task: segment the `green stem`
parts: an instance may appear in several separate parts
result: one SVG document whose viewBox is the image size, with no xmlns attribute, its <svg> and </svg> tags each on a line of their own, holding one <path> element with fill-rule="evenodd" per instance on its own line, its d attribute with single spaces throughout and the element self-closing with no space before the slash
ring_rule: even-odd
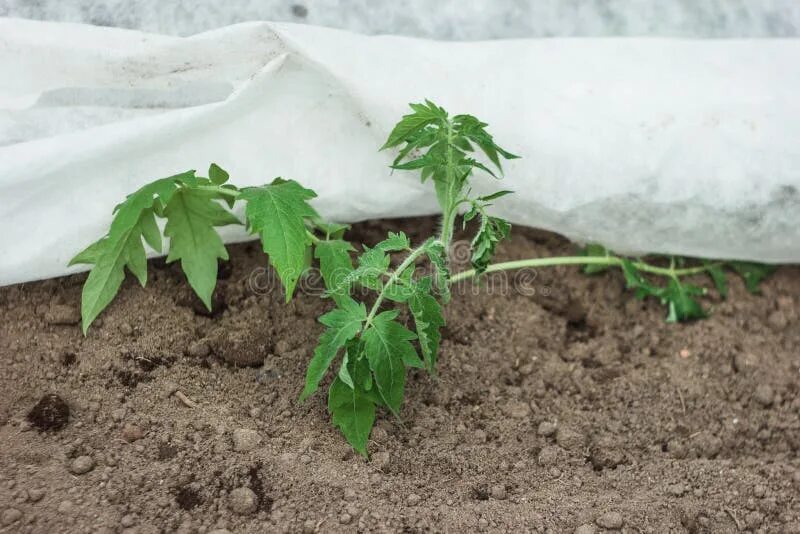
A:
<svg viewBox="0 0 800 534">
<path fill-rule="evenodd" d="M 447 251 L 453 235 L 455 220 L 457 213 L 458 202 L 456 202 L 456 198 L 460 192 L 454 190 L 457 186 L 455 172 L 455 166 L 453 160 L 453 135 L 452 124 L 448 120 L 447 127 L 447 142 L 445 172 L 445 180 L 447 184 L 447 193 L 446 204 L 443 208 L 442 227 L 440 239 Z"/>
<path fill-rule="evenodd" d="M 428 244 L 426 244 L 412 251 L 406 258 L 390 276 L 386 283 L 382 287 L 380 292 L 367 317 L 363 330 L 365 330 L 371 325 L 372 321 L 377 313 L 379 308 L 385 297 L 385 294 L 388 288 L 396 282 L 405 270 L 415 262 L 418 257 L 425 253 Z"/>
<path fill-rule="evenodd" d="M 487 267 L 486 273 L 525 268 L 546 267 L 562 265 L 587 265 L 622 266 L 623 258 L 612 256 L 603 257 L 581 256 L 572 257 L 536 258 L 532 259 L 518 260 L 492 264 Z M 641 261 L 631 262 L 638 270 L 658 275 L 676 277 L 702 273 L 719 264 L 713 263 L 702 266 L 680 269 L 658 267 Z M 450 279 L 451 284 L 474 277 L 478 274 L 473 268 L 453 275 Z"/>
</svg>

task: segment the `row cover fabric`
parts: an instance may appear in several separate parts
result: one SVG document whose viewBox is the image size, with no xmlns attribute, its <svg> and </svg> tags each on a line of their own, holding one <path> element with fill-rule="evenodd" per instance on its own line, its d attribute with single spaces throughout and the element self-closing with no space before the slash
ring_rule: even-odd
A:
<svg viewBox="0 0 800 534">
<path fill-rule="evenodd" d="M 186 36 L 241 22 L 256 20 L 300 22 L 369 34 L 390 34 L 448 40 L 476 40 L 497 38 L 635 36 L 734 38 L 747 37 L 797 37 L 800 33 L 800 3 L 794 0 L 438 0 L 224 0 L 36 0 L 2 0 L 0 4 L 0 16 L 5 16 L 128 28 L 153 33 Z"/>
<path fill-rule="evenodd" d="M 0 18 L 0 285 L 67 274 L 68 259 L 107 230 L 113 206 L 143 183 L 192 168 L 203 171 L 212 161 L 229 170 L 236 185 L 258 185 L 278 176 L 292 178 L 317 191 L 316 207 L 325 217 L 344 222 L 435 213 L 437 208 L 431 187 L 409 172 L 389 172 L 394 153 L 377 151 L 409 102 L 430 98 L 454 113 L 469 112 L 488 122 L 499 144 L 524 158 L 507 163 L 502 183 L 481 175 L 472 181 L 478 192 L 512 188 L 517 194 L 499 200 L 493 210 L 515 223 L 553 230 L 580 242 L 598 242 L 620 252 L 652 252 L 776 262 L 800 262 L 800 74 L 799 40 L 550 39 L 451 43 L 386 36 L 364 36 L 331 29 L 276 23 L 245 23 L 185 38 L 72 24 Z M 226 227 L 227 241 L 247 239 L 244 228 Z"/>
</svg>

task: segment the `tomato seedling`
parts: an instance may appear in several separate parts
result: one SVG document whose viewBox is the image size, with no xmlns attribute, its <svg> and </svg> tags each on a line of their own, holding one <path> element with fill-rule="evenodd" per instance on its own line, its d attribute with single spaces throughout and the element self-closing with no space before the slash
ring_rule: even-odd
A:
<svg viewBox="0 0 800 534">
<path fill-rule="evenodd" d="M 497 245 L 510 236 L 511 223 L 488 212 L 493 202 L 512 193 L 506 189 L 484 196 L 471 195 L 470 181 L 477 170 L 496 178 L 503 173 L 502 162 L 518 158 L 498 145 L 487 130 L 488 125 L 470 115 L 450 115 L 442 108 L 428 101 L 410 105 L 412 111 L 395 126 L 382 149 L 398 149 L 393 169 L 419 171 L 422 182 L 431 181 L 442 212 L 441 232 L 414 246 L 403 232 L 388 234 L 387 238 L 371 247 L 363 245 L 354 264 L 356 248 L 343 238 L 346 226 L 323 221 L 310 204 L 316 193 L 291 180 L 277 178 L 267 186 L 238 188 L 228 182 L 229 174 L 213 163 L 206 178 L 190 171 L 146 184 L 115 208 L 109 232 L 76 256 L 69 264 L 91 264 L 91 271 L 83 288 L 81 309 L 83 333 L 117 294 L 128 268 L 144 287 L 148 277 L 144 241 L 157 252 L 162 252 L 162 237 L 155 218 L 165 218 L 164 235 L 169 238 L 168 262 L 179 261 L 192 289 L 210 310 L 219 259 L 229 259 L 216 227 L 243 223 L 227 209 L 243 201 L 247 230 L 258 236 L 290 300 L 299 279 L 316 258 L 332 309 L 318 319 L 325 327 L 308 366 L 301 401 L 315 393 L 333 366 L 334 376 L 328 390 L 328 407 L 332 420 L 355 450 L 366 456 L 368 439 L 379 408 L 399 417 L 404 398 L 407 368 L 419 368 L 435 373 L 444 318 L 443 307 L 450 300 L 450 285 L 488 273 L 528 267 L 580 265 L 589 275 L 620 267 L 628 286 L 640 298 L 655 297 L 667 306 L 669 322 L 703 318 L 707 313 L 698 300 L 708 289 L 685 281 L 685 277 L 708 274 L 723 298 L 727 293 L 726 267 L 742 275 L 752 292 L 773 268 L 752 263 L 693 260 L 670 257 L 666 266 L 616 255 L 597 245 L 589 245 L 577 256 L 525 259 L 491 264 Z M 464 223 L 477 219 L 479 227 L 471 241 L 471 269 L 452 274 L 448 254 L 459 215 Z M 371 291 L 367 298 L 355 299 L 354 287 Z M 400 310 L 405 306 L 409 320 L 401 320 Z"/>
</svg>

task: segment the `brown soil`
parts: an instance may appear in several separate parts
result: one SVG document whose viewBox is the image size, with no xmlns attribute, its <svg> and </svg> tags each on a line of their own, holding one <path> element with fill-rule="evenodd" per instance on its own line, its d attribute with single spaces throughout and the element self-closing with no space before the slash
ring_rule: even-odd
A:
<svg viewBox="0 0 800 534">
<path fill-rule="evenodd" d="M 266 259 L 255 244 L 231 246 L 231 269 L 223 269 L 215 314 L 197 307 L 178 269 L 151 261 L 151 283 L 143 290 L 128 279 L 120 295 L 84 339 L 74 321 L 85 274 L 0 289 L 0 532 L 249 532 L 582 532 L 800 532 L 800 269 L 783 267 L 763 286 L 763 296 L 748 295 L 740 281 L 731 277 L 731 299 L 716 303 L 711 319 L 686 325 L 665 324 L 663 309 L 655 302 L 641 303 L 625 290 L 618 272 L 587 278 L 574 267 L 545 270 L 514 279 L 517 289 L 491 284 L 473 296 L 465 287 L 448 307 L 438 379 L 414 372 L 400 423 L 383 414 L 372 436 L 370 462 L 353 454 L 327 417 L 324 394 L 298 405 L 306 363 L 322 327 L 314 320 L 330 304 L 308 293 L 285 305 L 279 290 L 253 293 L 251 281 Z M 570 245 L 553 234 L 517 229 L 513 241 L 500 249 L 502 259 L 570 253 Z M 362 223 L 352 232 L 353 239 L 373 244 L 385 230 L 402 228 L 417 240 L 433 230 L 431 219 Z M 62 398 L 69 407 L 69 420 L 63 428 L 64 407 L 50 393 Z"/>
</svg>

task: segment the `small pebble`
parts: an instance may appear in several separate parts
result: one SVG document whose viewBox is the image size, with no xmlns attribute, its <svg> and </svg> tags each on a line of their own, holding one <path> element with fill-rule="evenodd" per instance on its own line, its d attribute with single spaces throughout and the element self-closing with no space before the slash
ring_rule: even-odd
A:
<svg viewBox="0 0 800 534">
<path fill-rule="evenodd" d="M 758 357 L 749 353 L 736 353 L 733 358 L 733 365 L 734 371 L 744 374 L 748 374 L 758 367 L 759 363 Z"/>
<path fill-rule="evenodd" d="M 339 520 L 340 524 L 346 525 L 351 523 L 352 521 L 352 516 L 348 513 L 344 513 L 340 515 Z"/>
<path fill-rule="evenodd" d="M 756 387 L 753 396 L 754 400 L 760 405 L 765 408 L 769 407 L 773 404 L 775 395 L 773 389 L 770 385 L 766 384 L 761 384 Z"/>
<path fill-rule="evenodd" d="M 547 437 L 553 436 L 557 430 L 557 425 L 552 422 L 544 421 L 539 424 L 537 431 L 538 436 Z"/>
<path fill-rule="evenodd" d="M 246 452 L 255 449 L 261 442 L 261 438 L 257 431 L 250 429 L 241 428 L 233 431 L 232 437 L 234 450 L 238 452 Z"/>
<path fill-rule="evenodd" d="M 124 335 L 129 336 L 133 334 L 133 329 L 131 325 L 129 323 L 125 322 L 125 323 L 120 324 L 119 328 L 120 332 Z"/>
<path fill-rule="evenodd" d="M 28 489 L 28 497 L 31 502 L 38 502 L 44 497 L 45 493 L 43 489 L 38 488 Z"/>
<path fill-rule="evenodd" d="M 596 519 L 596 523 L 600 526 L 607 529 L 621 529 L 623 525 L 623 516 L 618 512 L 610 511 L 605 513 Z"/>
<path fill-rule="evenodd" d="M 414 506 L 418 505 L 421 501 L 421 497 L 418 495 L 413 493 L 407 496 L 407 504 L 410 506 Z"/>
<path fill-rule="evenodd" d="M 62 514 L 70 514 L 73 510 L 74 506 L 72 502 L 73 501 L 66 500 L 61 502 L 58 506 L 57 511 Z"/>
<path fill-rule="evenodd" d="M 244 487 L 239 487 L 230 492 L 229 498 L 230 508 L 236 513 L 242 515 L 249 515 L 255 512 L 257 508 L 258 502 L 257 496 L 251 489 Z"/>
<path fill-rule="evenodd" d="M 120 520 L 120 525 L 124 528 L 128 528 L 132 527 L 137 524 L 136 517 L 132 514 L 125 514 Z"/>
<path fill-rule="evenodd" d="M 596 530 L 595 525 L 586 523 L 581 525 L 575 529 L 574 534 L 595 534 Z"/>
<path fill-rule="evenodd" d="M 505 500 L 507 497 L 507 491 L 504 485 L 498 485 L 500 484 L 491 486 L 490 493 L 491 497 L 497 500 Z"/>
<path fill-rule="evenodd" d="M 144 431 L 138 426 L 131 424 L 125 424 L 121 431 L 121 435 L 126 442 L 131 443 L 140 439 L 144 436 Z"/>
<path fill-rule="evenodd" d="M 585 446 L 585 436 L 576 428 L 567 426 L 563 426 L 558 428 L 556 435 L 556 441 L 563 449 L 574 451 L 581 449 Z"/>
<path fill-rule="evenodd" d="M 199 358 L 203 358 L 209 355 L 210 351 L 209 344 L 204 340 L 199 340 L 191 343 L 187 350 L 188 355 Z"/>
<path fill-rule="evenodd" d="M 81 475 L 90 472 L 94 468 L 95 464 L 94 460 L 89 456 L 84 455 L 78 457 L 73 460 L 69 468 L 70 472 L 76 475 Z"/>
</svg>

